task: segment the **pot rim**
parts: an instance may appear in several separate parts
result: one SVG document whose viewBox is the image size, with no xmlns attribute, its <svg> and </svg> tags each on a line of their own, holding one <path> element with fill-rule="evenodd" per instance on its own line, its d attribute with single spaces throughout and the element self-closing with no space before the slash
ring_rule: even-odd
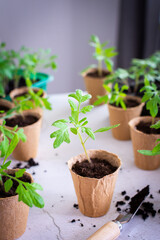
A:
<svg viewBox="0 0 160 240">
<path fill-rule="evenodd" d="M 87 74 L 91 72 L 93 72 L 99 69 L 96 67 L 94 68 L 90 68 L 85 71 L 82 73 L 80 74 L 84 77 L 87 77 Z M 102 69 L 102 71 L 107 73 L 109 75 L 112 73 L 105 69 Z M 104 79 L 108 76 L 106 74 L 106 76 L 102 78 L 102 77 L 99 79 Z M 89 75 L 88 77 L 90 77 Z M 92 78 L 92 77 L 91 76 L 91 78 Z M 98 77 L 97 76 L 97 78 L 98 78 Z"/>
<path fill-rule="evenodd" d="M 74 159 L 76 157 L 78 157 L 82 155 L 82 156 L 86 154 L 84 153 L 82 153 L 78 155 L 73 157 L 67 162 L 69 170 L 73 172 L 72 173 L 82 178 L 93 180 L 97 180 L 97 181 L 101 180 L 106 177 L 116 174 L 119 170 L 122 164 L 122 163 L 119 157 L 117 157 L 119 156 L 115 154 L 105 150 L 101 149 L 88 149 L 87 152 L 90 151 L 92 152 L 97 151 L 98 154 L 98 151 L 102 151 L 108 153 L 110 155 L 114 156 L 118 161 L 118 165 L 116 171 L 114 171 L 114 172 L 104 176 L 101 178 L 95 178 L 85 177 L 81 176 L 76 173 L 72 171 L 72 166 L 74 165 L 70 166 L 69 167 L 69 162 L 73 161 L 71 160 Z"/>
<path fill-rule="evenodd" d="M 22 94 L 20 93 L 24 94 L 22 93 L 27 92 L 28 88 L 27 86 L 23 86 L 23 87 L 13 89 L 9 94 L 10 97 L 12 101 L 14 100 L 16 95 L 19 93 Z M 33 90 L 38 90 L 38 91 L 42 89 L 40 88 L 36 87 L 32 87 Z M 46 95 L 46 93 L 42 88 L 43 92 L 42 98 L 43 96 L 43 99 Z"/>
<path fill-rule="evenodd" d="M 24 129 L 28 127 L 34 127 L 35 125 L 36 124 L 40 122 L 42 118 L 42 117 L 39 113 L 35 112 L 32 112 L 28 110 L 25 110 L 23 113 L 24 116 L 28 115 L 32 115 L 33 116 L 38 117 L 38 120 L 35 122 L 29 125 L 23 127 L 19 127 L 18 125 L 18 129 L 22 129 L 20 128 Z M 10 119 L 20 115 L 21 114 L 15 114 L 14 116 L 10 117 Z M 15 127 L 9 127 L 11 126 L 6 125 L 7 128 L 13 129 Z"/>
<path fill-rule="evenodd" d="M 135 125 L 139 123 L 140 121 L 145 120 L 146 120 L 147 123 L 148 121 L 152 120 L 152 117 L 150 116 L 138 116 L 140 117 L 136 117 L 132 119 L 128 122 L 130 129 L 131 129 L 140 134 L 150 136 L 159 136 L 160 138 L 160 134 L 148 134 L 138 130 L 139 129 L 135 128 Z M 155 120 L 160 120 L 160 118 L 155 118 Z"/>
<path fill-rule="evenodd" d="M 2 198 L 0 196 L 0 201 L 2 201 L 5 200 L 3 201 L 10 199 L 18 197 L 18 194 L 16 194 L 16 195 Z M 25 174 L 28 175 L 30 177 L 31 181 L 32 184 L 34 182 L 33 179 L 32 175 L 29 173 L 25 171 L 24 175 Z M 19 170 L 18 168 L 16 169 L 7 169 L 7 170 L 15 172 Z M 22 201 L 21 200 L 21 202 L 22 202 Z"/>
<path fill-rule="evenodd" d="M 141 102 L 141 98 L 137 96 L 128 95 L 124 98 L 129 99 L 137 99 L 139 101 L 139 105 L 136 105 L 138 106 L 128 108 L 125 110 L 123 108 L 114 106 L 109 103 L 107 103 L 108 107 L 112 109 L 116 109 L 118 111 L 122 111 L 120 112 L 124 111 L 126 111 L 124 112 L 128 111 L 141 107 L 143 107 L 145 103 Z"/>
</svg>

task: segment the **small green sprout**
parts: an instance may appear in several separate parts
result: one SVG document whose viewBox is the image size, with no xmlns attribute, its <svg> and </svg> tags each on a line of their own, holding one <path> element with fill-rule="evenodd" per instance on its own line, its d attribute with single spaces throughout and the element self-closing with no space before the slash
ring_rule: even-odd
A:
<svg viewBox="0 0 160 240">
<path fill-rule="evenodd" d="M 87 153 L 85 146 L 86 141 L 90 138 L 94 140 L 95 140 L 95 133 L 100 132 L 104 132 L 119 126 L 119 124 L 113 126 L 105 127 L 99 129 L 93 132 L 91 128 L 87 126 L 88 122 L 87 117 L 82 117 L 81 120 L 79 114 L 85 114 L 93 109 L 94 106 L 92 105 L 81 107 L 81 104 L 91 98 L 91 95 L 87 94 L 85 96 L 81 90 L 76 90 L 76 92 L 68 95 L 69 98 L 72 98 L 78 102 L 78 104 L 77 104 L 70 99 L 68 99 L 69 104 L 71 109 L 71 117 L 70 115 L 68 119 L 61 119 L 56 121 L 52 124 L 55 128 L 56 127 L 60 129 L 51 133 L 50 138 L 55 138 L 53 145 L 54 148 L 58 148 L 63 142 L 70 143 L 69 129 L 73 134 L 78 135 L 79 138 L 87 158 L 90 163 L 91 161 Z M 85 140 L 83 140 L 82 135 L 80 135 L 84 133 L 87 135 Z"/>
<path fill-rule="evenodd" d="M 98 105 L 104 102 L 105 103 L 114 104 L 114 102 L 117 107 L 120 106 L 125 110 L 126 110 L 126 108 L 125 99 L 127 95 L 124 91 L 128 90 L 128 86 L 127 85 L 123 85 L 120 89 L 117 82 L 116 84 L 115 84 L 113 89 L 109 87 L 110 86 L 104 84 L 103 86 L 108 93 L 109 94 L 107 94 L 103 96 L 98 96 L 98 100 L 94 102 L 94 105 Z"/>
<path fill-rule="evenodd" d="M 146 102 L 146 109 L 150 111 L 150 115 L 152 116 L 152 125 L 154 122 L 154 120 L 158 113 L 158 110 L 160 106 L 160 90 L 158 90 L 156 85 L 153 83 L 150 84 L 150 83 L 146 77 L 145 78 L 145 86 L 142 88 L 141 88 L 140 92 L 143 92 L 144 90 L 144 95 L 142 99 L 142 102 Z"/>
<path fill-rule="evenodd" d="M 153 156 L 160 155 L 160 139 L 158 139 L 157 138 L 156 143 L 159 142 L 152 150 L 138 150 L 138 152 L 144 155 L 151 156 Z M 158 129 L 160 128 L 160 120 L 158 121 L 153 125 L 152 124 L 151 128 Z"/>
<path fill-rule="evenodd" d="M 43 190 L 41 186 L 42 185 L 40 185 L 36 183 L 31 183 L 22 181 L 21 177 L 22 177 L 26 170 L 27 169 L 20 169 L 15 172 L 15 176 L 10 175 L 7 171 L 7 170 L 11 163 L 12 162 L 8 160 L 8 158 L 12 153 L 21 139 L 24 143 L 26 141 L 26 137 L 24 133 L 22 128 L 17 130 L 18 126 L 16 126 L 11 130 L 5 127 L 5 122 L 4 120 L 2 125 L 0 125 L 0 131 L 2 139 L 0 143 L 0 156 L 3 161 L 1 165 L 0 163 L 0 188 L 4 189 L 6 191 L 4 192 L 9 192 L 13 185 L 14 181 L 18 183 L 18 188 L 17 186 L 16 192 L 18 195 L 18 200 L 23 202 L 30 207 L 35 206 L 41 208 L 45 207 L 44 206 L 44 201 L 42 197 L 35 191 L 38 190 Z M 7 177 L 7 179 L 4 183 L 3 179 L 3 176 Z"/>
<path fill-rule="evenodd" d="M 100 78 L 102 75 L 102 62 L 104 61 L 106 68 L 109 72 L 112 72 L 113 66 L 113 61 L 110 59 L 118 54 L 119 53 L 115 52 L 115 47 L 105 48 L 108 43 L 109 42 L 100 43 L 98 36 L 92 35 L 91 36 L 89 44 L 93 47 L 95 48 L 95 53 L 94 51 L 93 58 L 95 58 L 98 62 L 98 73 Z M 83 72 L 87 71 L 85 70 L 97 66 L 95 65 L 90 65 L 89 67 L 82 71 Z"/>
</svg>

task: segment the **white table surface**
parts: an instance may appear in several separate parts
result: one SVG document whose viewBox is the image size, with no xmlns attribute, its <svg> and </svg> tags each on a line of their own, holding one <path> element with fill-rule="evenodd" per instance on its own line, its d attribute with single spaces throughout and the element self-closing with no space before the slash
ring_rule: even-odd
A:
<svg viewBox="0 0 160 240">
<path fill-rule="evenodd" d="M 35 172 L 34 178 L 36 182 L 41 184 L 44 188 L 42 195 L 45 201 L 45 205 L 44 209 L 39 209 L 34 207 L 30 210 L 26 232 L 19 240 L 85 240 L 99 228 L 108 221 L 115 219 L 118 214 L 115 207 L 115 202 L 123 199 L 121 192 L 126 189 L 128 196 L 133 196 L 137 189 L 141 189 L 149 184 L 154 199 L 147 199 L 153 203 L 156 210 L 160 209 L 160 195 L 158 191 L 160 188 L 160 169 L 153 171 L 144 171 L 137 168 L 134 164 L 133 157 L 133 153 L 131 141 L 121 141 L 115 140 L 112 136 L 111 131 L 104 133 L 98 133 L 95 141 L 89 139 L 86 145 L 87 149 L 103 149 L 114 153 L 118 155 L 122 162 L 122 169 L 119 174 L 114 193 L 111 206 L 109 211 L 105 216 L 98 218 L 91 218 L 83 216 L 80 211 L 74 208 L 73 204 L 77 202 L 71 176 L 66 163 L 71 157 L 80 154 L 83 150 L 76 135 L 71 134 L 71 144 L 64 143 L 57 149 L 53 149 L 52 145 L 53 141 L 49 136 L 54 129 L 51 125 L 54 121 L 66 117 L 71 113 L 67 99 L 67 94 L 58 94 L 50 97 L 53 107 L 53 111 L 44 111 L 44 116 L 38 152 L 38 155 L 35 161 L 39 162 L 39 166 L 33 167 L 27 171 L 31 173 Z M 160 214 L 157 214 L 155 218 L 150 217 L 144 222 L 140 216 L 135 216 L 124 228 L 118 240 L 160 240 Z M 94 108 L 88 115 L 88 119 L 91 127 L 95 130 L 100 127 L 109 126 L 108 111 L 106 105 Z M 73 219 L 81 219 L 73 223 L 69 222 Z M 84 224 L 83 228 L 80 224 Z M 15 160 L 13 164 L 17 163 Z"/>
</svg>

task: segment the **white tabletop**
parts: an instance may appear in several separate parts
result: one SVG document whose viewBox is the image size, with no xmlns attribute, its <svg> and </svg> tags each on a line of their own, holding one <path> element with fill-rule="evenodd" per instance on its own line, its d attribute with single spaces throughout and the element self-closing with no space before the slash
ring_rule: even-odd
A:
<svg viewBox="0 0 160 240">
<path fill-rule="evenodd" d="M 66 163 L 71 157 L 80 154 L 83 150 L 76 136 L 71 135 L 71 144 L 64 143 L 57 149 L 53 149 L 52 145 L 53 141 L 49 136 L 54 129 L 51 125 L 54 121 L 62 118 L 66 118 L 70 113 L 70 109 L 67 99 L 67 94 L 58 94 L 50 97 L 53 107 L 53 111 L 44 111 L 44 116 L 40 142 L 38 151 L 38 155 L 35 161 L 39 162 L 39 166 L 33 167 L 27 171 L 31 173 L 35 172 L 34 178 L 36 182 L 41 184 L 44 188 L 42 195 L 45 201 L 45 205 L 44 209 L 32 208 L 30 210 L 26 232 L 19 240 L 85 240 L 99 228 L 108 221 L 115 219 L 118 214 L 115 205 L 116 201 L 123 200 L 121 193 L 125 189 L 130 197 L 135 195 L 137 189 L 141 189 L 149 184 L 154 199 L 147 199 L 153 203 L 156 210 L 160 209 L 160 195 L 158 191 L 160 188 L 160 169 L 153 171 L 144 171 L 137 168 L 134 164 L 133 157 L 133 153 L 131 141 L 121 141 L 115 140 L 112 136 L 111 131 L 103 133 L 97 133 L 95 141 L 89 139 L 86 145 L 87 149 L 103 149 L 118 155 L 122 162 L 122 169 L 119 173 L 110 209 L 108 213 L 104 216 L 99 218 L 91 218 L 83 216 L 80 211 L 74 208 L 73 204 L 77 202 L 71 176 Z M 160 214 L 157 213 L 155 217 L 150 217 L 144 222 L 140 216 L 135 216 L 124 228 L 118 240 L 160 240 Z M 94 108 L 88 115 L 88 119 L 93 130 L 109 125 L 108 111 L 106 105 Z M 73 223 L 69 222 L 74 219 L 77 221 Z M 14 160 L 13 164 L 17 163 Z"/>
</svg>

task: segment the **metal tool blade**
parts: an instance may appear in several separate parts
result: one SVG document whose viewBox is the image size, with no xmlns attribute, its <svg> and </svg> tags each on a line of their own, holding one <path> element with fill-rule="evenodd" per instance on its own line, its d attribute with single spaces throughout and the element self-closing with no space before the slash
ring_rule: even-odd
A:
<svg viewBox="0 0 160 240">
<path fill-rule="evenodd" d="M 135 215 L 143 202 L 148 195 L 149 195 L 149 185 L 148 185 L 140 191 L 134 196 L 132 197 L 130 203 L 129 201 L 128 207 L 113 221 L 117 221 L 120 222 L 122 224 L 129 222 Z"/>
</svg>

